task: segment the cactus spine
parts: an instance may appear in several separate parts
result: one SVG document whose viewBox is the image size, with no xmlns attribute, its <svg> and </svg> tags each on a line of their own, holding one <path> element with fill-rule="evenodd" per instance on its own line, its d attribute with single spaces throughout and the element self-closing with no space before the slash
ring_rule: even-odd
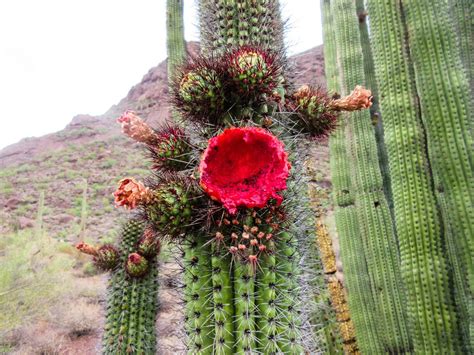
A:
<svg viewBox="0 0 474 355">
<path fill-rule="evenodd" d="M 107 303 L 105 329 L 103 337 L 103 354 L 143 354 L 154 353 L 156 348 L 155 320 L 158 307 L 157 293 L 158 289 L 156 261 L 156 256 L 150 259 L 147 273 L 142 278 L 134 278 L 127 274 L 124 266 L 130 253 L 134 252 L 144 230 L 144 223 L 132 219 L 125 224 L 121 233 L 120 251 L 120 260 L 117 268 L 113 270 L 109 281 Z"/>
</svg>

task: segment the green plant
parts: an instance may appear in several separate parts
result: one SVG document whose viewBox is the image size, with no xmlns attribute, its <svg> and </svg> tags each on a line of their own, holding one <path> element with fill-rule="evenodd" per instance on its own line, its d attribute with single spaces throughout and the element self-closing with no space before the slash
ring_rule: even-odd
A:
<svg viewBox="0 0 474 355">
<path fill-rule="evenodd" d="M 377 274 L 383 273 L 400 255 L 400 278 L 394 289 L 403 282 L 404 288 L 398 288 L 400 303 L 406 298 L 408 327 L 414 331 L 402 343 L 390 343 L 394 352 L 410 351 L 412 342 L 415 353 L 469 352 L 472 340 L 472 266 L 472 229 L 468 221 L 472 220 L 474 181 L 472 171 L 472 123 L 469 119 L 470 102 L 468 80 L 461 59 L 470 57 L 464 50 L 469 39 L 464 18 L 451 16 L 466 5 L 462 2 L 424 1 L 367 1 L 367 7 L 370 23 L 370 34 L 366 31 L 364 2 L 333 0 L 323 2 L 325 30 L 325 43 L 332 57 L 325 57 L 330 87 L 343 91 L 349 79 L 348 87 L 361 81 L 363 68 L 369 86 L 378 94 L 385 140 L 378 138 L 379 156 L 386 151 L 390 174 L 380 183 L 365 186 L 376 199 L 363 208 L 365 197 L 358 193 L 358 165 L 370 177 L 367 182 L 379 180 L 376 173 L 366 164 L 377 161 L 369 130 L 359 140 L 357 127 L 365 120 L 350 120 L 345 129 L 349 139 L 346 143 L 338 131 L 332 138 L 332 167 L 335 190 L 336 222 L 341 241 L 342 254 L 349 293 L 349 302 L 361 348 L 378 352 L 389 349 L 375 324 L 384 308 L 376 292 L 371 298 L 372 306 L 360 301 L 362 289 L 370 283 L 377 284 Z M 354 242 L 372 222 L 366 220 L 373 202 L 373 210 L 386 211 L 378 217 L 386 227 L 396 232 L 398 248 L 393 241 L 387 249 L 394 256 L 372 264 L 370 254 L 377 250 L 373 241 L 364 248 Z M 393 209 L 388 210 L 379 193 L 383 187 L 388 205 L 393 198 Z M 343 158 L 345 152 L 351 155 L 353 166 Z M 378 159 L 383 174 L 387 172 L 383 159 Z M 390 322 L 395 326 L 403 327 L 401 319 Z M 356 274 L 350 274 L 357 266 L 365 268 Z M 334 25 L 335 43 L 330 26 L 332 20 Z M 359 160 L 357 153 L 361 148 L 364 153 Z M 360 211 L 368 211 L 365 218 Z M 392 299 L 392 307 L 398 303 Z M 358 211 L 351 209 L 353 203 Z"/>
</svg>

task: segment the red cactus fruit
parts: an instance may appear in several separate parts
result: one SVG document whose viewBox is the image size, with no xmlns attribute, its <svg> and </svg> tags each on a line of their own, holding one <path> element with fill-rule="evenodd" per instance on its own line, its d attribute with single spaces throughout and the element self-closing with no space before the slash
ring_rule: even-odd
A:
<svg viewBox="0 0 474 355">
<path fill-rule="evenodd" d="M 139 277 L 143 276 L 147 273 L 148 269 L 148 262 L 145 257 L 144 257 L 137 253 L 131 253 L 129 255 L 125 265 L 126 270 L 128 274 L 132 277 Z"/>
<path fill-rule="evenodd" d="M 251 207 L 264 207 L 272 197 L 280 204 L 283 198 L 276 192 L 287 189 L 286 182 L 291 166 L 287 158 L 283 143 L 270 133 L 262 128 L 245 127 L 243 128 L 231 128 L 226 130 L 221 134 L 209 140 L 209 144 L 202 157 L 199 169 L 201 175 L 200 184 L 211 198 L 222 203 L 231 214 L 235 214 L 238 206 Z"/>
</svg>

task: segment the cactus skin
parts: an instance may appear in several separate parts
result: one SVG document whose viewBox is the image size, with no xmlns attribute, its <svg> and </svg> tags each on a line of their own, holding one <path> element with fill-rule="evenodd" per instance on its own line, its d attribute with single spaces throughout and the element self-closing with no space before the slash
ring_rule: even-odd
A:
<svg viewBox="0 0 474 355">
<path fill-rule="evenodd" d="M 215 337 L 214 348 L 217 355 L 229 355 L 234 353 L 234 345 L 235 341 L 234 332 L 234 306 L 233 291 L 231 273 L 232 269 L 231 264 L 231 256 L 221 248 L 214 246 L 214 250 L 212 256 L 212 282 L 215 326 Z"/>
<path fill-rule="evenodd" d="M 470 318 L 471 346 L 474 346 L 474 223 L 474 140 L 474 122 L 472 118 L 472 93 L 469 89 L 469 81 L 463 66 L 461 54 L 456 40 L 454 23 L 449 15 L 449 6 L 447 2 L 422 0 L 416 4 L 402 0 L 402 6 L 406 19 L 406 27 L 409 34 L 409 45 L 414 71 L 416 85 L 420 101 L 421 114 L 426 131 L 429 158 L 432 166 L 434 182 L 444 222 L 453 233 L 446 233 L 446 242 L 450 250 L 455 251 L 455 255 L 451 255 L 451 259 L 459 259 L 462 267 L 454 271 L 460 278 L 462 274 L 469 288 L 467 299 Z M 459 321 L 464 322 L 467 317 L 462 317 Z M 453 335 L 458 330 L 453 327 Z"/>
<path fill-rule="evenodd" d="M 371 39 L 374 52 L 376 74 L 382 96 L 381 107 L 386 124 L 387 147 L 392 178 L 397 228 L 399 232 L 403 275 L 409 298 L 410 319 L 414 332 L 415 352 L 459 351 L 460 336 L 467 337 L 469 319 L 466 315 L 472 301 L 472 271 L 472 226 L 467 225 L 472 218 L 473 195 L 472 142 L 467 113 L 467 81 L 461 68 L 457 49 L 455 45 L 452 25 L 448 19 L 447 7 L 439 1 L 395 4 L 382 4 L 376 1 L 368 1 L 368 7 L 374 32 Z M 443 243 L 447 247 L 454 278 L 456 302 L 458 309 L 454 314 L 447 258 Z M 457 329 L 456 319 L 459 315 L 461 330 Z M 407 205 L 407 200 L 420 202 Z M 466 288 L 471 287 L 471 294 Z M 436 91 L 431 90 L 434 84 Z"/>
<path fill-rule="evenodd" d="M 185 284 L 184 297 L 186 304 L 185 308 L 186 332 L 188 334 L 187 345 L 189 354 L 208 354 L 212 353 L 214 338 L 215 325 L 213 310 L 212 268 L 209 262 L 211 256 L 209 248 L 209 244 L 206 244 L 204 238 L 188 234 L 182 244 L 184 255 L 184 282 Z"/>
<path fill-rule="evenodd" d="M 186 49 L 184 37 L 183 10 L 183 0 L 167 0 L 167 42 L 168 64 L 168 81 L 171 83 L 178 67 L 182 64 L 186 54 Z"/>
<path fill-rule="evenodd" d="M 158 307 L 157 293 L 158 289 L 156 261 L 156 257 L 149 260 L 149 272 L 141 278 L 133 278 L 128 275 L 123 266 L 115 269 L 112 273 L 109 281 L 107 302 L 105 330 L 103 337 L 103 354 L 144 354 L 154 353 L 156 349 L 155 320 Z M 120 251 L 121 265 L 125 264 L 128 254 L 134 252 L 136 245 L 144 230 L 144 223 L 134 220 L 130 220 L 124 226 L 121 235 Z"/>
</svg>

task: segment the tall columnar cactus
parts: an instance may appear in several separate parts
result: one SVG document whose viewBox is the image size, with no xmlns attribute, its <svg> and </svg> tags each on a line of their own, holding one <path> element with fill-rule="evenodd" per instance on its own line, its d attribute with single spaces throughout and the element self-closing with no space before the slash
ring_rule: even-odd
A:
<svg viewBox="0 0 474 355">
<path fill-rule="evenodd" d="M 349 166 L 351 185 L 350 190 L 354 199 L 354 206 L 344 206 L 346 219 L 352 218 L 352 224 L 358 224 L 358 230 L 355 236 L 359 242 L 358 249 L 364 251 L 366 265 L 369 276 L 370 287 L 367 291 L 371 292 L 375 308 L 374 318 L 377 322 L 378 329 L 373 350 L 366 351 L 379 351 L 380 348 L 395 352 L 410 350 L 410 344 L 405 317 L 404 297 L 401 291 L 400 268 L 395 232 L 384 188 L 378 160 L 377 148 L 369 112 L 357 112 L 350 115 L 345 128 L 347 140 L 345 154 L 349 155 Z M 362 51 L 355 5 L 353 1 L 331 1 L 331 11 L 333 15 L 335 38 L 337 50 L 338 76 L 342 94 L 355 85 L 365 81 Z M 350 249 L 342 252 L 343 261 L 349 257 Z M 338 222 L 343 232 L 348 220 Z M 352 292 L 349 285 L 349 298 L 357 291 Z M 360 347 L 364 352 L 364 343 Z M 358 276 L 354 275 L 358 283 Z M 355 318 L 356 328 L 357 332 L 357 322 Z M 366 345 L 372 346 L 372 342 Z"/>
<path fill-rule="evenodd" d="M 395 217 L 399 237 L 402 272 L 408 295 L 409 317 L 414 333 L 415 350 L 419 352 L 454 352 L 468 349 L 469 313 L 472 328 L 473 294 L 473 248 L 472 219 L 474 185 L 472 151 L 472 121 L 468 117 L 468 100 L 469 90 L 456 43 L 453 23 L 450 19 L 447 3 L 440 1 L 426 1 L 390 3 L 368 0 L 368 7 L 372 32 L 371 38 L 374 54 L 376 74 L 381 96 L 380 105 L 386 128 L 385 134 L 391 174 Z M 455 308 L 452 297 L 452 284 L 454 284 Z M 454 277 L 450 280 L 450 268 Z"/>
<path fill-rule="evenodd" d="M 117 296 L 110 299 L 111 331 L 105 332 L 110 351 L 150 352 L 152 348 L 144 349 L 136 334 L 152 334 L 150 319 L 143 320 L 142 313 L 147 312 L 154 318 L 155 304 L 141 308 L 142 302 L 151 302 L 155 290 L 151 287 L 146 291 L 142 284 L 155 282 L 153 269 L 158 241 L 173 243 L 183 251 L 180 261 L 183 267 L 186 342 L 189 354 L 278 353 L 299 354 L 319 350 L 311 334 L 309 318 L 313 293 L 310 288 L 316 262 L 308 260 L 308 246 L 314 242 L 314 226 L 308 218 L 305 178 L 301 176 L 302 144 L 317 136 L 326 136 L 334 127 L 337 115 L 342 111 L 355 111 L 370 107 L 370 92 L 358 86 L 344 98 L 331 98 L 321 90 L 305 86 L 295 91 L 285 81 L 285 64 L 281 34 L 282 28 L 277 1 L 206 1 L 201 4 L 202 14 L 208 16 L 211 31 L 203 31 L 208 37 L 205 42 L 210 51 L 188 61 L 171 74 L 174 108 L 184 121 L 183 128 L 167 125 L 154 129 L 133 112 L 127 111 L 118 119 L 124 134 L 147 147 L 155 173 L 143 183 L 131 177 L 121 179 L 115 194 L 115 205 L 138 210 L 138 217 L 147 227 L 140 238 L 138 232 L 123 239 L 116 277 L 112 277 L 111 288 Z M 81 247 L 99 260 L 113 258 L 112 250 Z M 182 17 L 180 2 L 169 1 L 168 5 Z M 182 20 L 169 19 L 171 23 L 180 24 Z"/>
<path fill-rule="evenodd" d="M 366 260 L 365 251 L 359 239 L 360 235 L 355 213 L 353 192 L 348 160 L 346 150 L 346 137 L 344 132 L 345 122 L 341 116 L 339 126 L 330 137 L 331 170 L 335 208 L 335 217 L 340 243 L 344 269 L 345 281 L 349 294 L 348 300 L 359 346 L 361 351 L 369 353 L 379 353 L 383 351 L 380 340 L 377 336 L 377 319 L 375 301 L 370 291 L 371 287 Z M 328 89 L 334 92 L 339 92 L 337 57 L 337 48 L 335 38 L 334 15 L 331 11 L 331 0 L 323 0 L 321 3 L 323 18 L 324 53 L 325 59 L 325 71 Z"/>
</svg>

